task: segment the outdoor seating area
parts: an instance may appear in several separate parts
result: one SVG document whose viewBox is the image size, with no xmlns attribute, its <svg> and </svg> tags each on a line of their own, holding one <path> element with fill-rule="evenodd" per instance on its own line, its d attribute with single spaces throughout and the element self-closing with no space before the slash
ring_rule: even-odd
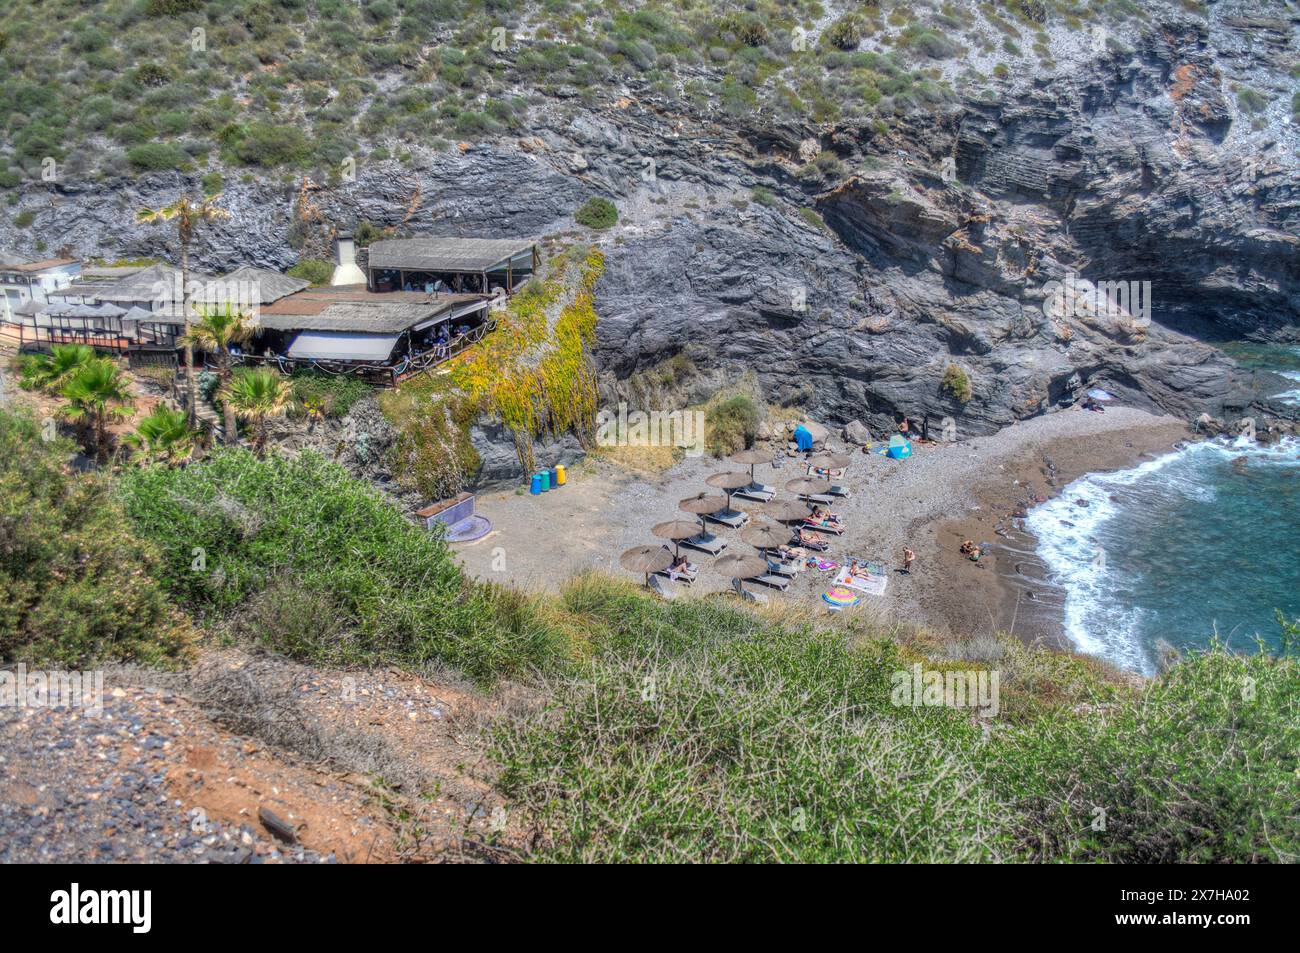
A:
<svg viewBox="0 0 1300 953">
<path fill-rule="evenodd" d="M 757 467 L 780 467 L 784 460 L 774 452 L 755 448 L 736 453 L 728 459 L 748 470 L 725 470 L 710 474 L 703 480 L 708 488 L 679 501 L 678 508 L 695 519 L 674 518 L 650 527 L 650 534 L 666 542 L 629 548 L 619 559 L 623 569 L 643 575 L 645 586 L 668 600 L 696 583 L 704 567 L 731 581 L 727 591 L 748 603 L 766 603 L 772 594 L 820 596 L 819 607 L 833 613 L 859 604 L 864 596 L 883 596 L 889 576 L 882 563 L 849 555 L 837 558 L 829 554 L 848 527 L 842 516 L 830 508 L 835 500 L 849 497 L 849 486 L 831 480 L 845 480 L 852 459 L 849 453 L 833 452 L 823 445 L 800 452 L 806 475 L 783 482 L 789 498 L 777 499 L 777 489 L 760 481 Z M 696 565 L 684 550 L 711 558 L 707 565 Z"/>
</svg>

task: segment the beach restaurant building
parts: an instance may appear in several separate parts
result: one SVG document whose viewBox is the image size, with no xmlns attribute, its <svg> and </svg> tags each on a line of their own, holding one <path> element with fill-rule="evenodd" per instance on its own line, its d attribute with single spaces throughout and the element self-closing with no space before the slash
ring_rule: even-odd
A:
<svg viewBox="0 0 1300 953">
<path fill-rule="evenodd" d="M 420 238 L 385 240 L 372 244 L 366 269 L 359 268 L 351 236 L 343 233 L 336 243 L 337 262 L 332 285 L 313 288 L 305 281 L 272 270 L 245 266 L 219 277 L 190 273 L 190 302 L 199 307 L 220 308 L 228 304 L 249 315 L 250 339 L 232 350 L 239 363 L 273 364 L 286 372 L 307 366 L 331 373 L 354 373 L 378 383 L 393 383 L 451 357 L 496 328 L 491 311 L 533 274 L 538 265 L 538 248 L 532 239 Z M 182 289 L 179 270 L 163 263 L 147 266 L 88 268 L 40 301 L 17 308 L 9 327 L 21 349 L 47 350 L 54 343 L 83 343 L 128 355 L 132 363 L 176 365 L 184 326 L 181 314 Z"/>
</svg>

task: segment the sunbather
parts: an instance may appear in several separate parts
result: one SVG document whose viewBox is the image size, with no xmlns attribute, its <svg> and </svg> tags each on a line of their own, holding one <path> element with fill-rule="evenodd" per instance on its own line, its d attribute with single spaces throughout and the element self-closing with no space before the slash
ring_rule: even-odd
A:
<svg viewBox="0 0 1300 953">
<path fill-rule="evenodd" d="M 811 551 L 824 551 L 828 549 L 829 545 L 825 539 L 819 534 L 811 530 L 800 528 L 798 538 L 799 545 Z"/>
<path fill-rule="evenodd" d="M 666 571 L 669 577 L 674 580 L 692 580 L 696 577 L 698 570 L 693 564 L 689 562 L 686 556 L 680 555 Z"/>
<path fill-rule="evenodd" d="M 848 569 L 850 579 L 865 582 L 870 582 L 870 573 L 866 565 L 853 558 L 850 563 Z"/>
<path fill-rule="evenodd" d="M 840 516 L 828 510 L 821 506 L 816 506 L 806 520 L 808 522 L 825 526 L 839 526 L 841 522 Z"/>
</svg>

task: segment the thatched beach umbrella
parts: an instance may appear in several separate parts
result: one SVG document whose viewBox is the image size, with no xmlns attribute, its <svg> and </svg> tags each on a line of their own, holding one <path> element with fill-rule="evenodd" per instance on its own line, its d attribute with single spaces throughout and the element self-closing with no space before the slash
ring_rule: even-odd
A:
<svg viewBox="0 0 1300 953">
<path fill-rule="evenodd" d="M 802 522 L 811 512 L 807 503 L 800 501 L 774 500 L 763 505 L 760 509 L 763 514 L 781 523 Z"/>
<path fill-rule="evenodd" d="M 768 570 L 767 560 L 754 555 L 731 554 L 717 558 L 714 563 L 714 568 L 724 575 L 736 580 L 739 587 L 743 590 L 742 580 L 749 579 L 766 574 Z"/>
<path fill-rule="evenodd" d="M 650 574 L 660 572 L 672 565 L 673 557 L 663 545 L 647 545 L 632 548 L 624 552 L 620 557 L 620 563 L 625 570 L 645 574 L 645 581 L 648 586 Z"/>
<path fill-rule="evenodd" d="M 752 486 L 756 481 L 754 471 L 755 465 L 771 463 L 775 455 L 769 451 L 753 448 L 740 451 L 729 457 L 730 462 L 750 466 L 750 482 Z"/>
<path fill-rule="evenodd" d="M 808 457 L 807 465 L 813 468 L 827 471 L 841 469 L 848 466 L 851 460 L 850 455 L 843 453 L 824 452 Z"/>
<path fill-rule="evenodd" d="M 740 535 L 743 540 L 761 550 L 775 550 L 790 542 L 791 532 L 789 528 L 779 528 L 770 524 L 761 524 L 750 528 Z"/>
<path fill-rule="evenodd" d="M 657 537 L 673 541 L 675 548 L 675 556 L 680 556 L 680 541 L 692 538 L 700 534 L 700 526 L 693 521 L 689 521 L 677 519 L 658 524 L 652 528 L 651 533 Z"/>
<path fill-rule="evenodd" d="M 823 494 L 828 493 L 834 484 L 829 480 L 805 477 L 788 481 L 785 486 L 788 491 L 800 496 Z"/>
<path fill-rule="evenodd" d="M 741 472 L 735 471 L 725 471 L 710 475 L 705 481 L 708 485 L 725 490 L 727 497 L 727 508 L 731 510 L 731 495 L 736 490 L 749 486 L 752 481 L 751 477 Z"/>
<path fill-rule="evenodd" d="M 704 517 L 722 511 L 728 507 L 728 500 L 726 496 L 702 492 L 679 502 L 679 509 L 700 517 L 701 527 L 707 528 Z"/>
</svg>

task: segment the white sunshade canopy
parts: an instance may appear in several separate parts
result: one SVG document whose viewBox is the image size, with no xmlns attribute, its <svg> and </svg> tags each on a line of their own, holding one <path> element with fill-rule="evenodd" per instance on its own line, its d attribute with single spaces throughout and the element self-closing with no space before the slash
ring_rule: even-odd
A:
<svg viewBox="0 0 1300 953">
<path fill-rule="evenodd" d="M 400 335 L 376 334 L 324 331 L 303 331 L 297 336 L 289 347 L 287 356 L 291 359 L 304 360 L 339 360 L 381 362 L 389 358 Z"/>
</svg>

